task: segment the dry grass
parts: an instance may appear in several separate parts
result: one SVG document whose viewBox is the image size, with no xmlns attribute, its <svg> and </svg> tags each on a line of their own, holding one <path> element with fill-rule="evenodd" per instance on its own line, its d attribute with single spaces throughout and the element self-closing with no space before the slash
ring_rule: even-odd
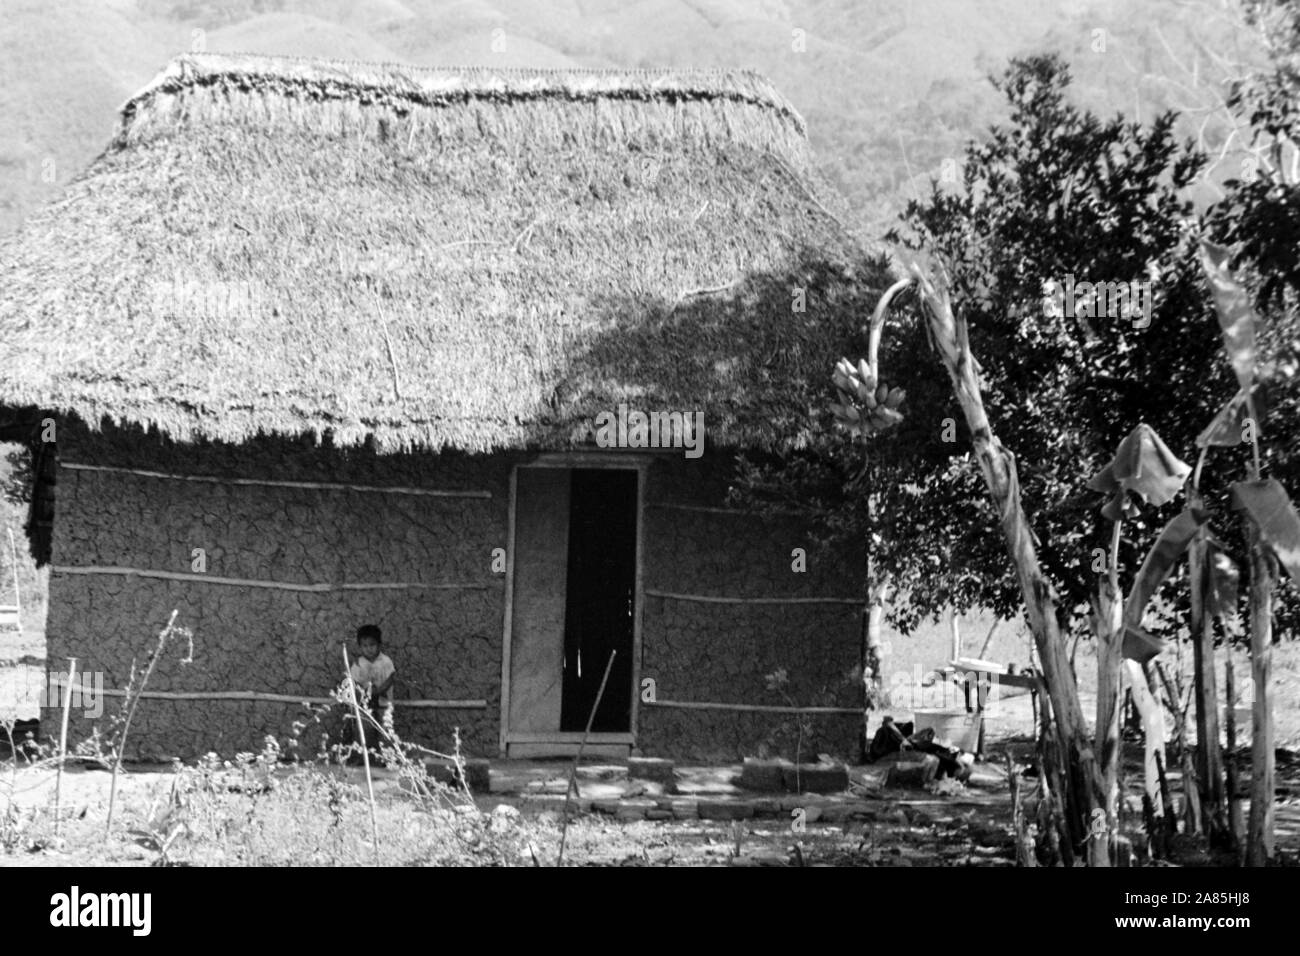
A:
<svg viewBox="0 0 1300 956">
<path fill-rule="evenodd" d="M 506 865 L 531 862 L 519 840 L 525 835 L 511 818 L 494 818 L 470 804 L 433 806 L 398 787 L 393 779 L 380 792 L 377 808 L 381 846 L 375 854 L 364 784 L 357 772 L 324 765 L 305 764 L 282 767 L 261 762 L 256 755 L 245 755 L 233 762 L 212 758 L 168 772 L 130 774 L 122 780 L 120 821 L 106 837 L 103 828 L 108 788 L 107 774 L 86 770 L 68 773 L 64 779 L 62 840 L 55 840 L 49 794 L 51 770 L 29 768 L 18 773 L 18 823 L 9 827 L 8 846 L 0 846 L 0 866 L 10 853 L 9 862 L 102 865 L 269 865 L 314 866 L 395 865 Z"/>
</svg>

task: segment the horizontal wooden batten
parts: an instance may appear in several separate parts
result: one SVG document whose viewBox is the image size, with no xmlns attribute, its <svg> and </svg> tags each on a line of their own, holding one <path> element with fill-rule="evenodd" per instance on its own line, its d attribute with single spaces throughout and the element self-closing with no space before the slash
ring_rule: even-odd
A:
<svg viewBox="0 0 1300 956">
<path fill-rule="evenodd" d="M 60 467 L 74 470 L 112 473 L 181 481 L 247 486 L 365 492 L 437 497 L 492 499 L 491 492 L 484 490 L 446 490 L 393 486 L 380 486 L 330 482 L 289 481 L 281 480 L 230 478 L 215 476 L 187 475 L 121 467 L 93 465 L 62 461 Z"/>
<path fill-rule="evenodd" d="M 833 597 L 733 597 L 690 594 L 646 588 L 643 593 L 648 596 L 659 597 L 667 599 L 708 603 L 731 604 L 779 605 L 784 604 L 841 604 L 865 607 L 867 603 L 866 599 Z"/>
<path fill-rule="evenodd" d="M 862 716 L 864 710 L 852 708 L 810 706 L 806 707 L 775 705 L 759 705 L 713 702 L 697 702 L 662 700 L 644 702 L 646 706 L 700 710 L 716 710 L 744 712 L 792 714 L 828 714 Z"/>
<path fill-rule="evenodd" d="M 714 506 L 684 504 L 669 502 L 648 502 L 646 506 L 650 508 L 710 514 L 717 514 L 738 517 L 796 517 L 799 513 L 792 510 L 774 510 L 769 512 Z"/>
<path fill-rule="evenodd" d="M 519 462 L 519 467 L 570 468 L 596 467 L 619 468 L 642 470 L 649 468 L 657 457 L 663 457 L 665 453 L 657 449 L 636 450 L 616 449 L 608 450 L 586 449 L 560 452 L 542 452 L 528 460 Z"/>
<path fill-rule="evenodd" d="M 305 704 L 337 704 L 336 698 L 244 691 L 207 691 L 191 692 L 145 691 L 138 696 L 147 699 L 182 701 L 204 701 L 223 700 Z M 399 708 L 449 709 L 485 709 L 489 705 L 485 699 L 417 699 L 413 700 L 395 700 L 394 705 Z M 70 686 L 84 698 L 102 696 L 119 698 L 127 696 L 127 692 L 117 689 L 88 689 L 74 681 Z M 65 690 L 69 685 L 61 681 L 51 681 L 51 689 Z"/>
<path fill-rule="evenodd" d="M 486 590 L 501 582 L 487 583 L 413 583 L 392 582 L 329 584 L 303 584 L 253 579 L 231 578 L 199 573 L 185 573 L 111 566 L 73 566 L 51 565 L 51 571 L 56 574 L 129 576 L 239 587 L 251 587 L 292 591 L 321 593 L 354 590 Z"/>
</svg>

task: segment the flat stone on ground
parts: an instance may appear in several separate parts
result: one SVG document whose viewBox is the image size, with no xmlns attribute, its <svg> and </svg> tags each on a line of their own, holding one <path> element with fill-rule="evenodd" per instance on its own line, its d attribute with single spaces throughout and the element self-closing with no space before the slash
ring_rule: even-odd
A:
<svg viewBox="0 0 1300 956">
<path fill-rule="evenodd" d="M 733 857 L 729 862 L 729 866 L 742 867 L 784 867 L 789 865 L 789 856 L 785 851 L 774 849 L 758 849 Z"/>
<path fill-rule="evenodd" d="M 789 791 L 799 793 L 840 793 L 848 790 L 849 782 L 847 768 L 842 764 L 818 764 L 791 765 L 783 768 L 784 786 Z"/>
<path fill-rule="evenodd" d="M 675 819 L 697 819 L 699 815 L 698 812 L 698 801 L 693 799 L 676 799 L 671 801 L 670 807 L 672 814 Z"/>
<path fill-rule="evenodd" d="M 906 759 L 900 757 L 899 761 L 892 766 L 886 780 L 886 785 L 892 787 L 921 787 L 934 780 L 939 768 L 939 758 L 931 754 L 916 754 Z"/>
<path fill-rule="evenodd" d="M 467 758 L 463 761 L 467 783 L 471 792 L 485 794 L 490 791 L 490 762 L 484 758 Z M 425 762 L 426 771 L 431 778 L 440 783 L 451 785 L 458 785 L 457 775 L 454 762 L 448 760 L 432 759 Z"/>
<path fill-rule="evenodd" d="M 747 790 L 763 792 L 781 792 L 786 789 L 784 781 L 784 770 L 792 766 L 788 760 L 767 760 L 755 758 L 745 758 L 737 783 L 741 787 Z"/>
<path fill-rule="evenodd" d="M 748 801 L 700 799 L 697 806 L 700 818 L 705 819 L 729 820 L 746 819 L 754 817 L 754 807 Z"/>
</svg>

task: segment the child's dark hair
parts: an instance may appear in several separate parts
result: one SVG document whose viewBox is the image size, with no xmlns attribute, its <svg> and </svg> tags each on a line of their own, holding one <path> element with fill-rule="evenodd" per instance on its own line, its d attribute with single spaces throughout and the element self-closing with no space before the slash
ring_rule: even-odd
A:
<svg viewBox="0 0 1300 956">
<path fill-rule="evenodd" d="M 382 644 L 382 632 L 379 626 L 374 624 L 366 624 L 361 626 L 357 629 L 356 636 L 358 642 L 368 639 L 372 639 L 377 643 Z"/>
</svg>

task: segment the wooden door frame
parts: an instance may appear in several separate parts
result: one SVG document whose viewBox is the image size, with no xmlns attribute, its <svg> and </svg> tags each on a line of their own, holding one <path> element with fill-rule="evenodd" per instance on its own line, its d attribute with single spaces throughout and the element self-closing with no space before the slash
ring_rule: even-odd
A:
<svg viewBox="0 0 1300 956">
<path fill-rule="evenodd" d="M 645 502 L 648 469 L 659 453 L 575 451 L 538 454 L 534 459 L 514 464 L 510 471 L 502 665 L 499 752 L 504 757 L 508 755 L 510 742 L 532 743 L 544 736 L 560 744 L 575 734 L 557 731 L 552 735 L 525 733 L 511 734 L 509 727 L 510 689 L 514 591 L 518 472 L 522 468 L 538 468 L 634 470 L 637 474 L 635 559 L 630 730 L 625 733 L 592 733 L 589 739 L 592 744 L 626 745 L 635 750 L 639 713 L 643 608 L 643 578 Z"/>
</svg>

